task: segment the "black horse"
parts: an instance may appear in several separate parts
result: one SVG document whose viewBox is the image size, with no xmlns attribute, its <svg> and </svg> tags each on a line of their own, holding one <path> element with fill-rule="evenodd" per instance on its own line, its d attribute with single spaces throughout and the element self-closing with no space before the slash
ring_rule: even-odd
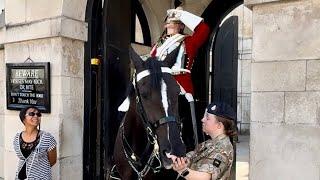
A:
<svg viewBox="0 0 320 180">
<path fill-rule="evenodd" d="M 148 58 L 145 62 L 138 56 L 132 48 L 129 51 L 130 57 L 136 71 L 133 81 L 133 85 L 129 94 L 130 105 L 128 110 L 122 121 L 117 135 L 114 153 L 114 158 L 117 170 L 122 180 L 147 179 L 151 179 L 155 172 L 159 171 L 161 167 L 170 169 L 172 162 L 169 156 L 185 156 L 186 149 L 181 137 L 178 110 L 178 97 L 180 90 L 179 86 L 171 73 L 171 68 L 175 62 L 179 47 L 166 56 L 165 61 L 159 61 L 154 57 Z"/>
</svg>

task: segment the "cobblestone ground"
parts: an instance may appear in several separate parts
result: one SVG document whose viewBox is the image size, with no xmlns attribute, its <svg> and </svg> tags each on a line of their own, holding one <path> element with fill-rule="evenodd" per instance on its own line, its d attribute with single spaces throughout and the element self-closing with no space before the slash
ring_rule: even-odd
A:
<svg viewBox="0 0 320 180">
<path fill-rule="evenodd" d="M 239 138 L 239 143 L 237 143 L 237 147 L 236 162 L 236 180 L 248 180 L 249 178 L 249 137 L 248 135 L 244 136 L 245 135 L 240 135 Z"/>
</svg>

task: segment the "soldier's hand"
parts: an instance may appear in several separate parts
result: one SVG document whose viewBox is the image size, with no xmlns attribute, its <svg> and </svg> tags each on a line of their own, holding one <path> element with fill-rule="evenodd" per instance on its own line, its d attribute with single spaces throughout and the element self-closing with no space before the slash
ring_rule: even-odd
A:
<svg viewBox="0 0 320 180">
<path fill-rule="evenodd" d="M 173 164 L 173 170 L 174 170 L 179 173 L 180 173 L 187 168 L 189 161 L 187 158 L 179 157 L 181 158 L 177 158 L 176 160 Z"/>
</svg>

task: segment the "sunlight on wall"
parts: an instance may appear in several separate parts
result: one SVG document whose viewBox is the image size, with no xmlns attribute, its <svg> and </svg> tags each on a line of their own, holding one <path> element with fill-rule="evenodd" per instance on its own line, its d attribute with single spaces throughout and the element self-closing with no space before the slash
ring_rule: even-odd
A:
<svg viewBox="0 0 320 180">
<path fill-rule="evenodd" d="M 1 13 L 1 12 L 4 8 L 4 0 L 0 0 L 0 15 Z"/>
</svg>

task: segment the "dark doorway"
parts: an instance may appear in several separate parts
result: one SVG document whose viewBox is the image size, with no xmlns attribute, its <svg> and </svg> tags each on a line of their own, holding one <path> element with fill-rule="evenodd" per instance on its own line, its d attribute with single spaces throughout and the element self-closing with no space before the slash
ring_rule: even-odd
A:
<svg viewBox="0 0 320 180">
<path fill-rule="evenodd" d="M 103 38 L 94 35 L 97 34 L 102 34 L 102 28 L 103 8 L 102 1 L 96 1 L 92 0 L 87 2 L 86 17 L 86 22 L 88 22 L 88 40 L 85 44 L 84 79 L 85 84 L 84 89 L 85 96 L 84 97 L 84 125 L 83 148 L 83 179 L 101 179 L 103 176 L 103 156 L 103 152 L 104 150 L 101 135 L 103 132 L 101 127 L 102 120 L 100 115 L 101 113 L 101 99 L 98 98 L 101 96 L 101 88 L 100 84 L 101 78 L 101 67 L 99 61 L 103 60 Z M 97 62 L 91 66 L 91 58 L 96 58 Z"/>
<path fill-rule="evenodd" d="M 210 72 L 211 96 L 211 101 L 215 101 L 224 102 L 230 105 L 235 109 L 237 108 L 237 92 L 238 58 L 238 16 L 232 16 L 225 21 L 218 29 L 216 35 L 215 42 L 211 50 L 213 52 L 211 58 L 213 61 L 211 68 L 213 72 Z"/>
<path fill-rule="evenodd" d="M 212 72 L 210 72 L 210 81 L 211 86 L 210 91 L 211 97 L 211 101 L 224 102 L 228 104 L 237 112 L 237 91 L 238 69 L 238 16 L 232 16 L 225 21 L 217 30 L 215 43 L 212 47 L 212 59 L 213 61 L 211 66 Z M 236 139 L 230 139 L 233 141 L 234 153 L 234 158 L 232 171 L 232 175 L 235 180 L 236 172 Z M 235 126 L 237 123 L 237 117 L 234 122 Z"/>
<path fill-rule="evenodd" d="M 237 86 L 238 38 L 238 22 L 237 17 L 233 17 L 222 23 L 222 20 L 234 9 L 244 2 L 241 0 L 232 0 L 228 1 L 222 0 L 217 0 L 210 3 L 202 15 L 206 23 L 208 23 L 211 28 L 211 35 L 208 43 L 201 48 L 195 61 L 192 72 L 192 76 L 195 89 L 195 95 L 197 119 L 201 119 L 203 115 L 203 112 L 208 103 L 214 101 L 223 101 L 231 105 L 234 110 L 237 111 Z M 236 156 L 234 156 L 234 160 L 232 174 L 232 179 L 235 179 L 235 164 Z M 201 122 L 198 122 L 199 131 L 201 131 Z M 233 139 L 234 148 L 236 151 L 236 144 Z"/>
<path fill-rule="evenodd" d="M 207 43 L 200 49 L 195 61 L 192 71 L 192 77 L 194 85 L 195 91 L 195 95 L 196 111 L 197 119 L 201 119 L 203 115 L 203 112 L 209 101 L 215 100 L 209 97 L 209 89 L 214 86 L 210 80 L 210 68 L 211 60 L 214 60 L 211 56 L 212 50 L 220 46 L 222 44 L 217 43 L 216 39 L 219 28 L 222 21 L 230 12 L 238 6 L 243 3 L 243 0 L 232 0 L 228 1 L 222 0 L 217 0 L 211 2 L 207 7 L 202 15 L 205 21 L 211 28 L 211 36 Z M 237 111 L 236 101 L 237 103 L 236 97 L 235 100 L 232 104 L 232 107 Z M 201 122 L 200 121 L 198 127 L 201 127 Z M 239 52 L 233 52 L 237 54 Z M 201 131 L 201 128 L 198 130 Z"/>
<path fill-rule="evenodd" d="M 120 121 L 120 115 L 117 110 L 118 107 L 122 102 L 126 95 L 126 88 L 128 84 L 130 76 L 130 66 L 128 54 L 128 49 L 130 42 L 151 46 L 151 41 L 149 27 L 141 5 L 138 0 L 88 0 L 86 15 L 86 22 L 88 22 L 88 41 L 85 45 L 85 81 L 84 114 L 83 159 L 83 179 L 106 179 L 110 170 L 112 162 L 113 145 Z M 222 20 L 230 11 L 243 2 L 240 0 L 233 0 L 229 1 L 221 0 L 217 0 L 210 3 L 202 16 L 211 27 L 212 31 L 212 35 L 209 41 L 200 51 L 194 65 L 193 74 L 195 89 L 195 93 L 197 119 L 201 119 L 204 109 L 209 101 L 209 86 L 216 87 L 224 84 L 209 84 L 210 72 L 209 74 L 210 59 L 215 57 L 210 56 L 211 47 L 219 49 L 218 36 L 219 31 L 223 34 L 219 27 Z M 133 29 L 138 21 L 141 26 L 142 30 L 143 41 L 138 42 Z M 91 64 L 92 57 L 98 59 L 99 63 L 95 61 Z M 212 78 L 218 80 L 218 78 L 223 76 L 216 75 Z M 234 103 L 236 99 L 228 98 Z M 199 131 L 201 131 L 201 126 L 199 121 Z"/>
<path fill-rule="evenodd" d="M 86 15 L 86 22 L 88 22 L 88 41 L 85 45 L 85 81 L 84 114 L 83 171 L 83 179 L 106 179 L 112 167 L 112 157 L 115 139 L 118 129 L 120 123 L 121 115 L 117 110 L 118 107 L 126 97 L 126 90 L 130 79 L 130 63 L 128 55 L 128 49 L 131 42 L 135 42 L 135 31 L 133 29 L 136 25 L 138 19 L 142 32 L 143 40 L 140 44 L 150 45 L 151 41 L 149 28 L 141 6 L 138 0 L 88 0 Z"/>
</svg>

